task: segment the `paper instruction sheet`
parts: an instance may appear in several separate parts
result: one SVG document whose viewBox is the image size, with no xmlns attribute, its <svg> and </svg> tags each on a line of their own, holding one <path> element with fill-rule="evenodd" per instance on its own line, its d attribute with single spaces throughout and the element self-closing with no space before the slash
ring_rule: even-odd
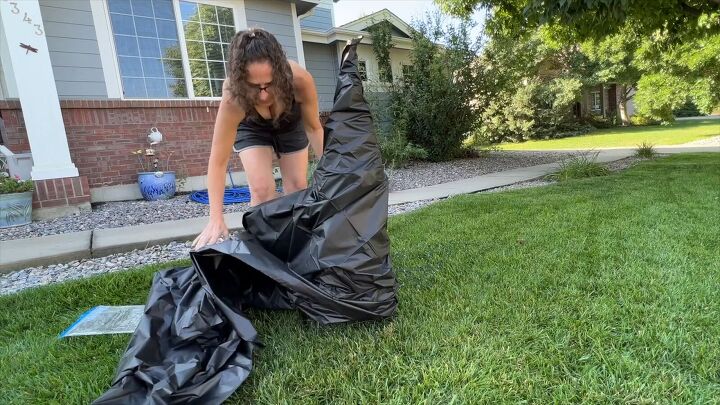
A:
<svg viewBox="0 0 720 405">
<path fill-rule="evenodd" d="M 126 333 L 130 333 L 134 332 L 144 312 L 144 305 L 130 305 L 128 306 L 97 306 L 85 312 L 79 319 L 63 332 L 59 335 L 60 338 L 72 336 L 80 336 L 110 334 Z"/>
</svg>

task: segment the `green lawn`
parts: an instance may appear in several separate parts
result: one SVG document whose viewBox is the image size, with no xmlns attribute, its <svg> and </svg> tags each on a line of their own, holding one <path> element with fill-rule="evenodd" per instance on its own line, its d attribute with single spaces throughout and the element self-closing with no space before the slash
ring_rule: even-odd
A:
<svg viewBox="0 0 720 405">
<path fill-rule="evenodd" d="M 566 149 L 616 148 L 623 147 L 634 148 L 645 141 L 656 146 L 665 145 L 677 145 L 697 140 L 720 135 L 720 120 L 710 120 L 684 121 L 677 121 L 671 125 L 665 126 L 650 126 L 602 129 L 580 136 L 552 140 L 532 141 L 521 143 L 503 143 L 498 146 L 504 150 L 533 150 Z"/>
<path fill-rule="evenodd" d="M 363 403 L 427 404 L 444 403 L 715 403 L 720 396 L 720 185 L 720 154 L 693 154 L 645 162 L 625 172 L 604 177 L 570 181 L 542 188 L 457 197 L 390 220 L 394 264 L 400 284 L 398 316 L 391 321 L 320 328 L 303 320 L 296 312 L 251 311 L 250 315 L 267 346 L 257 354 L 254 372 L 229 403 Z M 129 335 L 56 339 L 56 335 L 93 304 L 144 304 L 154 267 L 0 297 L 0 404 L 88 403 L 106 389 Z"/>
</svg>

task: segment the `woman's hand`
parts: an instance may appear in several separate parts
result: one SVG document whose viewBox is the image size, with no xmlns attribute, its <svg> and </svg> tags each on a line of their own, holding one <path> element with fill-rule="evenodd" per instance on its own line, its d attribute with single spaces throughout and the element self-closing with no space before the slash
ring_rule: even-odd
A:
<svg viewBox="0 0 720 405">
<path fill-rule="evenodd" d="M 222 218 L 215 220 L 211 219 L 201 234 L 196 237 L 191 246 L 192 249 L 199 249 L 207 245 L 211 245 L 220 242 L 229 238 L 229 230 Z"/>
</svg>

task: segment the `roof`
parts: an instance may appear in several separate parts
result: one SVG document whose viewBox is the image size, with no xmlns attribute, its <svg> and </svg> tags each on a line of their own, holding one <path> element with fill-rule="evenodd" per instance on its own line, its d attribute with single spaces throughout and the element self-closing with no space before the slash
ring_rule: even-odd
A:
<svg viewBox="0 0 720 405">
<path fill-rule="evenodd" d="M 301 29 L 302 40 L 308 42 L 330 44 L 336 41 L 345 41 L 360 36 L 364 37 L 361 43 L 366 44 L 372 44 L 371 36 L 367 29 L 372 26 L 382 21 L 387 21 L 391 23 L 394 29 L 392 35 L 395 48 L 406 49 L 412 49 L 412 42 L 411 38 L 414 31 L 412 27 L 387 9 L 384 9 L 379 11 L 344 24 L 324 32 L 308 29 Z"/>
<path fill-rule="evenodd" d="M 357 31 L 366 31 L 368 27 L 376 24 L 382 21 L 388 21 L 397 29 L 408 37 L 412 37 L 413 28 L 403 20 L 386 8 L 379 11 L 349 22 L 340 26 L 340 28 Z"/>
</svg>

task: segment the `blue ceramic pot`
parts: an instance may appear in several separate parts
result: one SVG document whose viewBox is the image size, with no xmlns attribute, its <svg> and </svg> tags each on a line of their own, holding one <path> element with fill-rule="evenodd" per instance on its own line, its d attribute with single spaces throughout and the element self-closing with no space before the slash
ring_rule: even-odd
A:
<svg viewBox="0 0 720 405">
<path fill-rule="evenodd" d="M 33 192 L 31 191 L 26 192 L 6 194 L 0 194 L 0 228 L 4 228 L 28 224 L 31 222 L 32 212 L 32 200 Z"/>
<path fill-rule="evenodd" d="M 167 199 L 171 198 L 175 195 L 176 189 L 176 179 L 174 171 L 158 171 L 156 172 L 144 172 L 138 173 L 138 182 L 141 193 L 144 199 L 149 201 Z"/>
</svg>

